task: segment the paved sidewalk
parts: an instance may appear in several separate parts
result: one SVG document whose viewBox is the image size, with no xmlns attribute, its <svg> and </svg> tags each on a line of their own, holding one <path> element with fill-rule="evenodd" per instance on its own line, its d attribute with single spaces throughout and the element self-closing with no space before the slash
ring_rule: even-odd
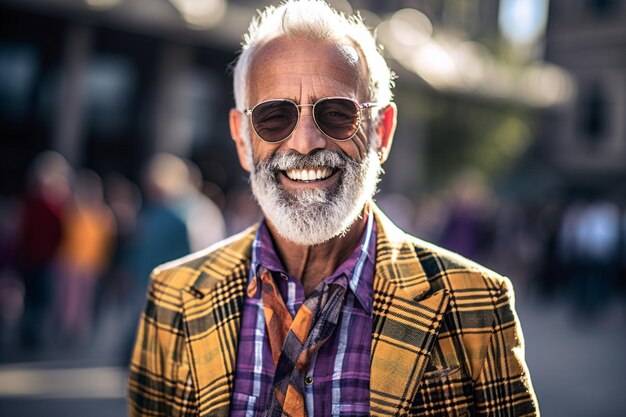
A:
<svg viewBox="0 0 626 417">
<path fill-rule="evenodd" d="M 541 303 L 518 303 L 518 313 L 522 322 L 526 344 L 526 357 L 540 405 L 542 417 L 626 417 L 626 306 L 615 304 L 610 306 L 596 318 L 591 321 L 573 318 L 573 312 L 569 305 L 562 303 L 551 304 Z"/>
</svg>

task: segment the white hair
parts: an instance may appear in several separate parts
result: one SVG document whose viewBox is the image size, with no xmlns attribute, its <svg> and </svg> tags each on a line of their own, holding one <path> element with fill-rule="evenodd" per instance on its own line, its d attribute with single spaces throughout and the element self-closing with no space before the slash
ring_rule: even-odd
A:
<svg viewBox="0 0 626 417">
<path fill-rule="evenodd" d="M 278 6 L 269 6 L 253 18 L 247 32 L 243 37 L 241 53 L 234 67 L 234 89 L 236 108 L 242 111 L 248 107 L 248 85 L 249 71 L 256 51 L 262 46 L 273 39 L 283 36 L 291 38 L 301 38 L 332 41 L 337 43 L 352 42 L 364 61 L 364 68 L 367 81 L 369 100 L 384 105 L 391 101 L 394 76 L 382 56 L 372 35 L 358 15 L 348 16 L 333 9 L 325 1 L 315 0 L 286 0 Z"/>
</svg>

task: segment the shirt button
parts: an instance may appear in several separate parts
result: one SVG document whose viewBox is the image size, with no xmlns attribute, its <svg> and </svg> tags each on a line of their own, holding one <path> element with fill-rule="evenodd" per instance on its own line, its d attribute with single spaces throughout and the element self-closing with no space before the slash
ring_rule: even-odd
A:
<svg viewBox="0 0 626 417">
<path fill-rule="evenodd" d="M 313 377 L 309 376 L 306 376 L 304 381 L 306 385 L 311 385 L 313 382 Z"/>
<path fill-rule="evenodd" d="M 280 274 L 280 275 L 283 280 L 287 281 L 289 279 L 287 275 L 283 273 Z"/>
</svg>

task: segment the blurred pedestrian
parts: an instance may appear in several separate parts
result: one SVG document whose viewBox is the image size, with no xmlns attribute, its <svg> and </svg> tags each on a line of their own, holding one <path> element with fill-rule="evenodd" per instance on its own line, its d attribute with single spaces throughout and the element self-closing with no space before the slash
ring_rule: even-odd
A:
<svg viewBox="0 0 626 417">
<path fill-rule="evenodd" d="M 132 251 L 132 242 L 137 229 L 138 216 L 142 201 L 140 190 L 138 186 L 121 175 L 116 174 L 107 178 L 105 185 L 105 198 L 115 218 L 116 229 L 115 242 L 111 259 L 110 266 L 101 283 L 101 294 L 103 304 L 111 304 L 122 307 L 130 301 L 134 283 L 133 272 L 131 263 Z"/>
<path fill-rule="evenodd" d="M 493 211 L 491 195 L 482 175 L 476 169 L 467 169 L 456 177 L 450 189 L 449 217 L 446 225 L 443 230 L 441 245 L 468 258 L 485 261 L 487 251 L 492 248 L 486 247 L 486 242 L 493 242 L 492 232 L 489 222 L 493 217 Z"/>
<path fill-rule="evenodd" d="M 4 198 L 0 196 L 0 351 L 4 346 L 2 336 L 11 334 L 17 324 L 22 317 L 23 312 L 24 290 L 23 284 L 16 270 L 15 259 L 15 246 L 19 215 L 18 210 L 18 201 L 12 198 Z"/>
<path fill-rule="evenodd" d="M 539 260 L 537 272 L 537 284 L 542 296 L 550 299 L 562 294 L 564 287 L 564 283 L 567 282 L 564 260 L 566 254 L 559 249 L 567 250 L 566 246 L 562 246 L 559 241 L 560 232 L 564 217 L 565 207 L 561 202 L 551 202 L 544 206 L 538 219 L 537 226 L 540 241 L 537 243 L 542 249 Z"/>
<path fill-rule="evenodd" d="M 62 221 L 70 195 L 69 181 L 72 175 L 72 169 L 63 156 L 53 151 L 47 151 L 36 157 L 29 168 L 26 194 L 21 202 L 19 227 L 17 232 L 16 255 L 18 270 L 24 284 L 25 294 L 21 336 L 21 341 L 24 347 L 38 347 L 43 341 L 50 323 L 48 319 L 52 294 L 53 267 L 64 233 Z"/>
<path fill-rule="evenodd" d="M 161 153 L 152 157 L 144 169 L 142 176 L 142 188 L 144 196 L 143 206 L 139 213 L 138 225 L 134 242 L 135 250 L 133 260 L 135 276 L 139 281 L 138 290 L 140 294 L 144 294 L 150 272 L 159 264 L 189 254 L 191 249 L 184 213 L 179 207 L 178 199 L 187 195 L 189 184 L 189 174 L 187 165 L 179 158 L 170 154 Z"/>
<path fill-rule="evenodd" d="M 109 262 L 115 235 L 115 224 L 113 214 L 103 199 L 103 186 L 100 177 L 93 171 L 84 170 L 77 173 L 73 196 L 73 202 L 63 219 L 64 235 L 58 254 L 55 282 L 55 316 L 58 320 L 59 330 L 58 337 L 65 343 L 80 343 L 86 341 L 90 335 L 94 313 L 95 286 Z"/>
<path fill-rule="evenodd" d="M 226 228 L 224 218 L 222 213 L 218 206 L 207 196 L 202 192 L 203 186 L 203 181 L 202 174 L 198 166 L 191 161 L 185 159 L 188 171 L 188 184 L 186 194 L 177 202 L 183 212 L 191 248 L 194 252 L 205 248 L 221 240 L 226 237 Z"/>
<path fill-rule="evenodd" d="M 618 206 L 609 200 L 596 200 L 586 205 L 577 220 L 574 231 L 577 264 L 577 268 L 574 274 L 574 299 L 577 312 L 582 316 L 588 318 L 606 304 L 607 294 L 611 294 L 616 287 L 619 268 L 621 212 Z"/>
</svg>

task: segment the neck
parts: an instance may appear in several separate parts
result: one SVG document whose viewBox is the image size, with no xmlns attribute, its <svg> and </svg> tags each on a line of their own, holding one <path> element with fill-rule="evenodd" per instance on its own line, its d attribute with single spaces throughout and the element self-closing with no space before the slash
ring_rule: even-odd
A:
<svg viewBox="0 0 626 417">
<path fill-rule="evenodd" d="M 334 238 L 327 242 L 312 246 L 305 246 L 299 245 L 285 239 L 277 233 L 271 222 L 267 220 L 268 227 L 278 255 L 289 274 L 299 279 L 304 288 L 307 297 L 317 285 L 336 270 L 338 266 L 348 258 L 360 242 L 366 226 L 367 216 L 359 216 L 346 234 Z"/>
</svg>

